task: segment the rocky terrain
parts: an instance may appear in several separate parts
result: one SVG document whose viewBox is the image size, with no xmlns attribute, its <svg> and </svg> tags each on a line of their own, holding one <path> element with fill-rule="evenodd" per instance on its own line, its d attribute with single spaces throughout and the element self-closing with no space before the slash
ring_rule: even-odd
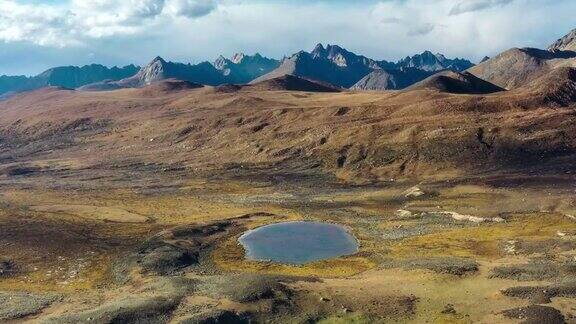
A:
<svg viewBox="0 0 576 324">
<path fill-rule="evenodd" d="M 553 52 L 566 51 L 576 51 L 576 28 L 569 33 L 563 37 L 559 39 L 551 45 L 548 48 L 548 50 Z"/>
</svg>

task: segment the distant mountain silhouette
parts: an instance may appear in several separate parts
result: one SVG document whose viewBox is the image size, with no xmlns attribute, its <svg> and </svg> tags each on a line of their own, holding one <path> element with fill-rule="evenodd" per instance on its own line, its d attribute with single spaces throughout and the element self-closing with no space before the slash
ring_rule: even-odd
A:
<svg viewBox="0 0 576 324">
<path fill-rule="evenodd" d="M 179 63 L 168 62 L 159 57 L 157 57 L 143 68 L 133 77 L 119 81 L 120 84 L 128 86 L 137 87 L 151 84 L 153 82 L 168 79 L 177 79 L 205 85 L 218 85 L 226 82 L 225 76 L 220 73 L 213 65 L 208 62 L 203 62 L 195 65 Z"/>
<path fill-rule="evenodd" d="M 454 59 L 449 59 L 441 54 L 434 54 L 429 51 L 424 51 L 423 53 L 412 56 L 399 61 L 396 65 L 397 68 L 417 68 L 426 71 L 439 71 L 447 69 L 455 71 L 463 71 L 473 66 L 474 64 L 467 60 L 458 58 Z"/>
<path fill-rule="evenodd" d="M 263 75 L 268 73 L 277 68 L 281 64 L 278 60 L 266 58 L 257 53 L 252 56 L 241 53 L 236 53 L 230 60 L 222 56 L 217 58 L 213 65 L 218 70 L 226 77 L 226 82 L 233 84 L 245 84 Z"/>
<path fill-rule="evenodd" d="M 265 58 L 258 54 L 252 56 L 248 56 L 241 54 L 237 54 L 231 59 L 227 59 L 223 57 L 219 57 L 214 63 L 204 62 L 195 65 L 171 62 L 166 61 L 160 57 L 156 57 L 136 74 L 131 77 L 116 81 L 105 80 L 97 83 L 86 85 L 79 90 L 89 90 L 93 91 L 110 90 L 122 88 L 133 88 L 142 87 L 162 80 L 171 79 L 177 79 L 198 84 L 214 86 L 231 83 L 238 83 L 242 84 L 247 83 L 251 80 L 272 70 L 278 66 L 279 62 L 275 60 Z"/>
<path fill-rule="evenodd" d="M 129 65 L 122 68 L 114 67 L 110 68 L 97 64 L 93 64 L 80 67 L 72 66 L 67 66 L 52 68 L 34 77 L 16 76 L 0 76 L 0 94 L 11 92 L 17 92 L 36 89 L 48 86 L 56 86 L 73 89 L 88 84 L 105 80 L 120 80 L 131 76 L 137 73 L 139 68 L 133 65 Z"/>
</svg>

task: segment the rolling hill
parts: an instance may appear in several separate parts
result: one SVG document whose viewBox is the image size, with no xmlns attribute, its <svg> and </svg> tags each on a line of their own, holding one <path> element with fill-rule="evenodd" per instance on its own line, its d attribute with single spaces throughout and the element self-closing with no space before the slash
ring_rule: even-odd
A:
<svg viewBox="0 0 576 324">
<path fill-rule="evenodd" d="M 394 90 L 403 89 L 435 73 L 435 71 L 427 71 L 416 68 L 402 68 L 398 69 L 386 69 L 376 70 L 367 75 L 350 88 L 352 90 Z"/>
<path fill-rule="evenodd" d="M 543 76 L 558 67 L 576 67 L 576 52 L 570 50 L 574 45 L 574 30 L 550 46 L 548 50 L 532 48 L 512 48 L 467 70 L 468 71 L 478 77 L 506 89 L 513 89 L 528 84 L 533 80 Z"/>
<path fill-rule="evenodd" d="M 432 90 L 436 90 L 442 92 L 461 94 L 487 94 L 502 91 L 504 91 L 504 89 L 484 80 L 481 79 L 468 72 L 463 72 L 443 71 L 435 74 L 409 87 L 408 90 L 421 90 L 425 89 Z"/>
</svg>

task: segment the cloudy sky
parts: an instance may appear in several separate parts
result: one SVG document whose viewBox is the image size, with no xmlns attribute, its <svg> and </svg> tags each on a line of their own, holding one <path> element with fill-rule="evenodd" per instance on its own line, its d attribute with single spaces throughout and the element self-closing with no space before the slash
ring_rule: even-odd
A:
<svg viewBox="0 0 576 324">
<path fill-rule="evenodd" d="M 352 51 L 377 59 L 395 60 L 427 49 L 453 57 L 464 57 L 475 61 L 511 47 L 544 47 L 576 27 L 576 0 L 307 0 L 0 0 L 0 74 L 36 74 L 52 66 L 97 63 L 108 65 L 145 64 L 157 54 L 169 60 L 194 63 L 215 59 L 220 53 L 229 56 L 238 51 L 250 54 L 258 52 L 266 56 L 278 58 L 304 49 L 311 50 L 317 42 L 340 45 Z"/>
</svg>

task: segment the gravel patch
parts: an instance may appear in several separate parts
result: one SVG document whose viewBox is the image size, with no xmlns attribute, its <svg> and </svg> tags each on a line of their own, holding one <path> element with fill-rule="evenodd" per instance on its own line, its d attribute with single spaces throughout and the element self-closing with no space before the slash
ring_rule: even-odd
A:
<svg viewBox="0 0 576 324">
<path fill-rule="evenodd" d="M 0 292 L 0 321 L 19 319 L 39 313 L 43 309 L 47 307 L 54 302 L 60 299 L 60 295 L 50 294 L 36 294 L 24 292 Z"/>
<path fill-rule="evenodd" d="M 152 297 L 128 297 L 112 301 L 93 309 L 75 313 L 68 313 L 61 316 L 46 319 L 44 323 L 54 323 L 54 324 L 91 322 L 94 323 L 112 323 L 141 324 L 164 323 L 168 322 L 172 311 L 177 307 L 181 299 L 178 297 L 169 297 L 156 296 Z"/>
<path fill-rule="evenodd" d="M 546 306 L 536 305 L 529 305 L 531 306 L 517 308 L 503 311 L 503 315 L 508 318 L 521 320 L 523 324 L 540 324 L 544 323 L 549 324 L 565 324 L 565 319 L 562 313 L 558 310 L 554 308 Z"/>
<path fill-rule="evenodd" d="M 513 287 L 503 290 L 502 292 L 505 296 L 527 299 L 534 303 L 542 304 L 551 302 L 551 298 L 557 297 L 576 298 L 576 281 L 569 281 L 545 286 L 525 286 Z"/>
<path fill-rule="evenodd" d="M 253 302 L 264 299 L 283 299 L 289 297 L 291 293 L 290 289 L 282 282 L 293 282 L 296 280 L 287 277 L 259 274 L 241 274 L 235 275 L 214 276 L 209 278 L 199 285 L 199 290 L 209 295 L 216 297 L 225 297 L 237 302 Z"/>
<path fill-rule="evenodd" d="M 393 260 L 389 259 L 382 262 L 380 266 L 383 268 L 401 268 L 413 270 L 418 269 L 429 270 L 437 273 L 454 275 L 457 276 L 463 276 L 477 272 L 479 268 L 479 264 L 472 259 L 452 257 L 438 257 L 436 258 L 419 258 L 400 260 Z"/>
<path fill-rule="evenodd" d="M 215 310 L 208 312 L 194 315 L 180 321 L 179 324 L 214 324 L 223 323 L 246 324 L 252 322 L 248 314 L 240 314 L 232 311 L 226 310 Z"/>
<path fill-rule="evenodd" d="M 531 263 L 496 267 L 491 272 L 490 278 L 494 278 L 511 279 L 521 281 L 530 281 L 545 280 L 568 276 L 576 274 L 576 262 L 572 261 L 563 263 L 555 262 L 547 260 L 533 260 Z"/>
</svg>

